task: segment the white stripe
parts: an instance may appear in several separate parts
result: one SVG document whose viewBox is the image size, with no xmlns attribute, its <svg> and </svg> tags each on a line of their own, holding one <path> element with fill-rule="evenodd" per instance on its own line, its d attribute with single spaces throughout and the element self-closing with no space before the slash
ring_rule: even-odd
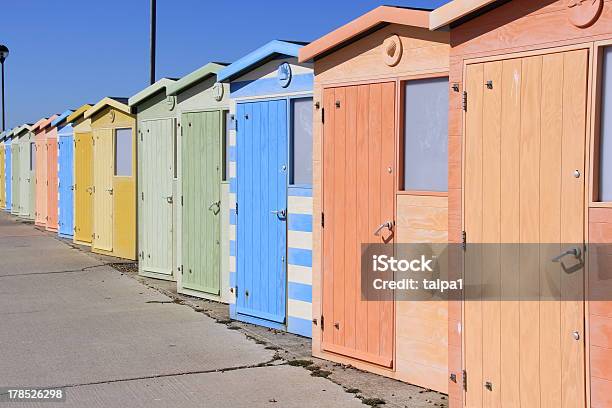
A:
<svg viewBox="0 0 612 408">
<path fill-rule="evenodd" d="M 229 271 L 232 272 L 236 272 L 236 257 L 234 256 L 230 256 L 229 263 Z"/>
<path fill-rule="evenodd" d="M 308 267 L 296 265 L 291 265 L 291 263 L 288 267 L 288 281 L 290 282 L 303 284 L 310 285 L 312 284 L 312 268 Z"/>
<path fill-rule="evenodd" d="M 236 170 L 236 162 L 230 162 L 229 165 L 229 177 L 232 178 L 236 178 L 237 173 Z"/>
<path fill-rule="evenodd" d="M 305 249 L 312 250 L 312 232 L 293 231 L 289 230 L 288 233 L 288 247 L 291 248 Z"/>
<path fill-rule="evenodd" d="M 311 303 L 298 300 L 288 299 L 288 314 L 290 317 L 303 318 L 301 319 L 312 320 L 312 305 Z"/>
<path fill-rule="evenodd" d="M 290 196 L 288 198 L 288 209 L 289 213 L 300 214 L 306 214 L 311 215 L 313 212 L 313 201 L 312 197 Z"/>
</svg>

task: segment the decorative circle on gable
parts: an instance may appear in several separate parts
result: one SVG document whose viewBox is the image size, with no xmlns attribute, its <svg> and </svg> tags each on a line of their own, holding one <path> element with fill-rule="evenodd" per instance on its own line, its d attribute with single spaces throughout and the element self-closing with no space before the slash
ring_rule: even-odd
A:
<svg viewBox="0 0 612 408">
<path fill-rule="evenodd" d="M 568 17 L 571 23 L 577 27 L 583 28 L 592 25 L 600 16 L 603 6 L 603 0 L 568 0 L 567 6 L 569 10 L 569 15 Z"/>
<path fill-rule="evenodd" d="M 400 37 L 397 35 L 392 35 L 384 40 L 382 47 L 382 51 L 384 63 L 389 66 L 392 67 L 398 64 L 402 57 L 403 49 Z"/>
<path fill-rule="evenodd" d="M 292 77 L 292 72 L 290 64 L 286 62 L 282 62 L 284 63 L 280 64 L 277 70 L 277 77 L 278 81 L 281 86 L 281 87 L 286 88 L 288 87 L 291 81 Z"/>
<path fill-rule="evenodd" d="M 114 110 L 112 108 L 109 112 L 109 116 L 110 122 L 114 122 L 116 117 L 116 114 Z"/>
<path fill-rule="evenodd" d="M 167 97 L 166 102 L 168 106 L 169 111 L 172 111 L 175 107 L 176 103 L 176 99 L 175 96 L 170 96 L 172 95 L 168 96 Z"/>
<path fill-rule="evenodd" d="M 224 95 L 224 88 L 222 84 L 218 82 L 213 86 L 212 90 L 214 98 L 218 102 L 222 100 Z"/>
</svg>

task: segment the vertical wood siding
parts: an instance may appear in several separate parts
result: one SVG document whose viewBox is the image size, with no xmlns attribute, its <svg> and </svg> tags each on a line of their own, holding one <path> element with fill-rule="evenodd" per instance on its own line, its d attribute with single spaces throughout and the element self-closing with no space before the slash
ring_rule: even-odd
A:
<svg viewBox="0 0 612 408">
<path fill-rule="evenodd" d="M 74 140 L 72 132 L 72 126 L 64 126 L 59 135 L 58 153 L 58 232 L 62 237 L 72 238 L 74 233 Z"/>
<path fill-rule="evenodd" d="M 20 191 L 20 216 L 27 219 L 30 218 L 31 213 L 30 200 L 31 189 L 30 164 L 30 133 L 25 133 L 20 140 L 20 176 L 21 180 Z"/>
<path fill-rule="evenodd" d="M 8 140 L 5 144 L 5 201 L 6 199 L 5 206 L 6 211 L 11 212 L 12 200 L 12 155 L 11 142 Z"/>
<path fill-rule="evenodd" d="M 75 219 L 74 217 L 75 229 L 74 238 L 76 242 L 88 244 L 92 243 L 93 211 L 93 140 L 91 132 L 75 132 L 75 155 L 74 159 L 75 175 L 74 173 L 75 181 L 74 195 Z"/>
<path fill-rule="evenodd" d="M 18 139 L 14 139 L 11 145 L 11 210 L 11 214 L 18 215 L 20 211 L 20 145 Z"/>
<path fill-rule="evenodd" d="M 47 208 L 47 143 L 46 136 L 44 131 L 40 131 L 36 136 L 36 214 L 35 221 L 36 225 L 42 226 L 46 226 Z"/>
<path fill-rule="evenodd" d="M 92 244 L 94 249 L 99 249 L 105 251 L 113 251 L 113 197 L 111 194 L 113 187 L 113 135 L 111 129 L 93 129 L 93 136 L 94 140 L 93 149 L 93 159 L 94 163 L 93 182 L 94 189 L 93 210 L 93 239 Z"/>
<path fill-rule="evenodd" d="M 55 136 L 47 138 L 47 204 L 46 229 L 52 231 L 57 231 L 58 225 L 58 142 L 56 129 L 53 129 Z"/>
<path fill-rule="evenodd" d="M 0 146 L 0 209 L 4 209 L 6 204 L 6 190 L 5 171 L 6 173 L 5 164 L 5 145 L 3 142 Z"/>
</svg>

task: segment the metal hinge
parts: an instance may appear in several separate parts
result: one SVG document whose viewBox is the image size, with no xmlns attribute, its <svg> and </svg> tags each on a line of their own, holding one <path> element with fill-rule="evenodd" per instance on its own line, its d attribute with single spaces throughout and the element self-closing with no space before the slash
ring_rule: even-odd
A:
<svg viewBox="0 0 612 408">
<path fill-rule="evenodd" d="M 324 228 L 324 214 L 322 211 L 321 216 L 321 227 Z"/>
<path fill-rule="evenodd" d="M 462 370 L 462 382 L 463 390 L 467 392 L 467 374 L 466 370 Z"/>
<path fill-rule="evenodd" d="M 322 314 L 320 318 L 321 326 L 320 324 L 321 330 L 324 330 L 324 317 Z"/>
<path fill-rule="evenodd" d="M 463 251 L 466 251 L 467 245 L 467 235 L 466 231 L 462 231 L 462 247 Z"/>
<path fill-rule="evenodd" d="M 238 215 L 238 202 L 236 202 L 235 209 L 235 214 Z"/>
<path fill-rule="evenodd" d="M 181 273 L 182 276 L 183 272 L 184 268 L 182 264 L 181 265 L 179 268 L 179 269 Z"/>
<path fill-rule="evenodd" d="M 141 192 L 141 200 L 144 200 L 144 192 Z"/>
<path fill-rule="evenodd" d="M 462 101 L 462 107 L 464 111 L 467 111 L 468 95 L 467 91 L 465 91 L 463 92 Z"/>
<path fill-rule="evenodd" d="M 183 201 L 184 203 L 183 197 L 182 195 L 181 198 L 181 206 L 183 206 Z"/>
<path fill-rule="evenodd" d="M 322 123 L 325 123 L 325 111 L 324 107 L 321 111 L 321 119 Z"/>
</svg>

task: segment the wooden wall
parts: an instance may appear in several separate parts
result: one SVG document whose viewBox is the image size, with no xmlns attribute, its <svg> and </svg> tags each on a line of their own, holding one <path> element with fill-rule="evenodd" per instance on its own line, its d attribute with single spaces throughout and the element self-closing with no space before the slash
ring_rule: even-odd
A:
<svg viewBox="0 0 612 408">
<path fill-rule="evenodd" d="M 459 90 L 450 94 L 449 129 L 449 168 L 448 225 L 450 242 L 460 243 L 462 239 L 462 146 L 463 120 L 462 99 L 464 62 L 469 59 L 530 52 L 558 47 L 568 47 L 580 44 L 592 49 L 596 41 L 612 39 L 612 0 L 605 0 L 601 14 L 595 23 L 585 28 L 577 28 L 568 19 L 568 2 L 564 0 L 513 0 L 486 13 L 451 29 L 450 82 L 459 86 Z M 612 309 L 611 302 L 591 302 L 587 307 L 586 321 L 588 337 L 587 363 L 590 367 L 590 382 L 587 378 L 587 394 L 592 407 L 612 406 Z M 449 398 L 451 407 L 462 407 L 461 364 L 461 302 L 449 302 L 449 373 L 457 374 L 457 382 L 449 382 Z M 591 241 L 612 240 L 612 208 L 594 208 L 598 204 L 592 205 L 586 216 L 585 234 Z M 588 128 L 587 139 L 592 140 L 595 136 Z M 591 51 L 589 67 L 593 70 L 593 52 Z M 460 263 L 457 263 L 456 274 L 461 272 Z M 590 108 L 592 122 L 595 110 Z M 588 173 L 587 180 L 592 180 L 592 174 Z"/>
<path fill-rule="evenodd" d="M 392 24 L 384 27 L 316 61 L 314 101 L 323 106 L 322 94 L 325 87 L 342 86 L 387 81 L 396 82 L 396 105 L 400 107 L 400 80 L 448 73 L 448 32 L 432 32 L 422 29 Z M 443 392 L 447 392 L 447 302 L 435 301 L 397 301 L 395 308 L 395 365 L 391 371 L 375 365 L 322 351 L 320 326 L 313 326 L 313 355 L 354 366 L 358 368 Z M 446 243 L 447 239 L 447 195 L 416 195 L 398 191 L 396 186 L 395 200 L 396 242 Z M 314 179 L 313 266 L 313 314 L 315 318 L 322 315 L 321 295 L 322 235 L 321 223 L 322 197 L 322 133 L 321 110 L 316 110 L 314 115 L 313 140 Z M 394 34 L 398 35 L 402 41 L 403 52 L 399 63 L 392 68 L 383 62 L 383 40 Z M 403 131 L 400 127 L 400 112 L 396 108 L 395 121 L 396 146 Z M 399 149 L 396 149 L 396 164 L 399 169 Z"/>
</svg>

